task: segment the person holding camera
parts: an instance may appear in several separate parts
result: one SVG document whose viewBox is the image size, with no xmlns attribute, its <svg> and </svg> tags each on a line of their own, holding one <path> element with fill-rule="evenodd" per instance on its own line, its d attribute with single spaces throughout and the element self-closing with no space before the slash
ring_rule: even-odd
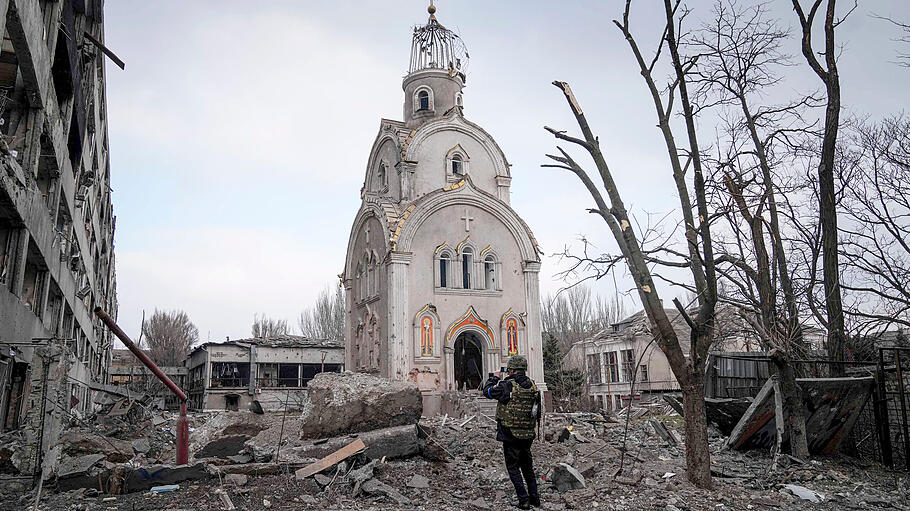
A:
<svg viewBox="0 0 910 511">
<path fill-rule="evenodd" d="M 483 396 L 498 401 L 496 416 L 497 426 L 497 440 L 502 442 L 507 471 L 516 491 L 518 499 L 517 508 L 524 509 L 540 506 L 540 502 L 536 478 L 533 467 L 531 448 L 541 416 L 541 403 L 540 394 L 534 381 L 525 374 L 528 366 L 527 359 L 519 355 L 515 355 L 510 358 L 504 375 L 502 370 L 490 374 L 483 388 Z"/>
</svg>

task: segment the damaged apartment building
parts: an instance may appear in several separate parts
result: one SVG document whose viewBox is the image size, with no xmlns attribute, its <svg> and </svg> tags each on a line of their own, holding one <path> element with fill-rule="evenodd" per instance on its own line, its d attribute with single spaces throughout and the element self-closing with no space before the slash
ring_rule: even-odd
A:
<svg viewBox="0 0 910 511">
<path fill-rule="evenodd" d="M 27 478 L 37 473 L 46 450 L 55 443 L 65 417 L 91 411 L 94 387 L 106 383 L 112 337 L 91 312 L 98 305 L 116 316 L 117 306 L 113 248 L 115 224 L 111 200 L 105 88 L 105 55 L 111 53 L 103 46 L 103 0 L 0 0 L 2 52 L 0 56 L 0 430 L 0 476 Z"/>
<path fill-rule="evenodd" d="M 328 340 L 313 340 L 292 334 L 213 343 L 209 342 L 195 347 L 186 361 L 189 402 L 189 408 L 197 410 L 224 410 L 235 411 L 249 409 L 254 400 L 265 410 L 300 409 L 306 396 L 307 383 L 317 374 L 323 372 L 341 372 L 344 367 L 344 344 L 338 341 Z"/>
</svg>

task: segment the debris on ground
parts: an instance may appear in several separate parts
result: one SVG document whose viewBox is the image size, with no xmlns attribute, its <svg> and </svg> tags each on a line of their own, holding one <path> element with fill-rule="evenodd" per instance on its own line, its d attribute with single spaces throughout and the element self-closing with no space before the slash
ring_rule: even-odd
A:
<svg viewBox="0 0 910 511">
<path fill-rule="evenodd" d="M 344 393 L 323 396 L 294 415 L 268 411 L 261 415 L 247 411 L 191 414 L 191 461 L 186 467 L 173 467 L 175 415 L 163 411 L 136 416 L 136 424 L 106 436 L 78 423 L 70 431 L 73 444 L 61 446 L 59 463 L 45 482 L 41 511 L 129 511 L 145 509 L 211 511 L 282 509 L 307 510 L 387 510 L 436 509 L 444 511 L 509 509 L 515 498 L 496 436 L 496 421 L 466 405 L 463 414 L 420 419 L 408 387 L 383 388 L 381 379 L 365 375 L 346 378 Z M 781 454 L 775 466 L 768 448 L 740 451 L 726 448 L 727 438 L 716 432 L 710 439 L 714 490 L 696 489 L 685 477 L 684 419 L 668 405 L 627 408 L 615 415 L 585 412 L 546 414 L 532 449 L 544 510 L 595 509 L 599 510 L 728 511 L 736 509 L 910 509 L 909 479 L 876 465 L 840 456 L 814 457 L 804 461 Z M 333 433 L 311 417 L 329 405 L 337 418 L 343 402 L 349 414 Z M 27 510 L 35 500 L 35 493 L 3 494 L 0 510 Z M 354 425 L 360 417 L 379 417 L 382 406 L 385 422 L 374 421 L 368 431 Z M 153 487 L 174 486 L 172 491 L 153 493 Z M 151 417 L 162 417 L 164 421 L 152 426 Z M 371 406 L 353 406 L 361 398 Z M 303 428 L 304 424 L 320 424 L 314 429 Z"/>
</svg>

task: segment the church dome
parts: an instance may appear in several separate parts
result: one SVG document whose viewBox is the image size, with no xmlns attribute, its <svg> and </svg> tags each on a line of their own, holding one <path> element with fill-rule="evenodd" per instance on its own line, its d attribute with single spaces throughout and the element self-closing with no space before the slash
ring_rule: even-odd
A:
<svg viewBox="0 0 910 511">
<path fill-rule="evenodd" d="M 426 24 L 422 26 L 415 26 L 413 35 L 409 70 L 409 74 L 426 69 L 435 69 L 447 71 L 451 77 L 459 75 L 464 82 L 469 58 L 467 50 L 461 38 L 456 34 L 439 23 L 435 16 L 436 8 L 431 4 L 427 11 L 431 14 Z"/>
</svg>

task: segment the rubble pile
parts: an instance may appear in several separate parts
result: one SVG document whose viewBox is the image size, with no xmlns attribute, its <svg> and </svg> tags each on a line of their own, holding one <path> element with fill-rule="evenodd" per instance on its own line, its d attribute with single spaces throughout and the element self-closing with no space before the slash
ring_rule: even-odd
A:
<svg viewBox="0 0 910 511">
<path fill-rule="evenodd" d="M 504 467 L 501 444 L 495 440 L 495 419 L 465 406 L 465 415 L 419 419 L 419 401 L 412 400 L 413 384 L 389 384 L 365 375 L 340 376 L 342 392 L 317 394 L 301 414 L 230 412 L 194 414 L 190 464 L 185 467 L 158 465 L 144 454 L 139 429 L 104 446 L 81 429 L 71 445 L 66 446 L 40 506 L 41 510 L 157 510 L 388 509 L 491 510 L 509 509 L 514 493 Z M 905 475 L 844 457 L 814 457 L 805 461 L 780 455 L 775 461 L 768 450 L 737 451 L 726 447 L 727 437 L 710 427 L 714 490 L 698 490 L 685 479 L 683 418 L 665 406 L 634 408 L 613 416 L 590 413 L 547 413 L 532 449 L 545 510 L 579 509 L 688 511 L 750 509 L 910 509 L 910 483 Z M 0 500 L 0 509 L 29 509 L 34 494 Z M 325 419 L 312 418 L 327 408 L 340 424 L 330 435 Z M 114 461 L 130 445 L 134 454 L 125 464 Z M 149 452 L 167 447 L 149 442 Z M 374 426 L 366 431 L 362 425 L 369 420 Z M 174 419 L 159 428 L 173 428 Z"/>
</svg>

